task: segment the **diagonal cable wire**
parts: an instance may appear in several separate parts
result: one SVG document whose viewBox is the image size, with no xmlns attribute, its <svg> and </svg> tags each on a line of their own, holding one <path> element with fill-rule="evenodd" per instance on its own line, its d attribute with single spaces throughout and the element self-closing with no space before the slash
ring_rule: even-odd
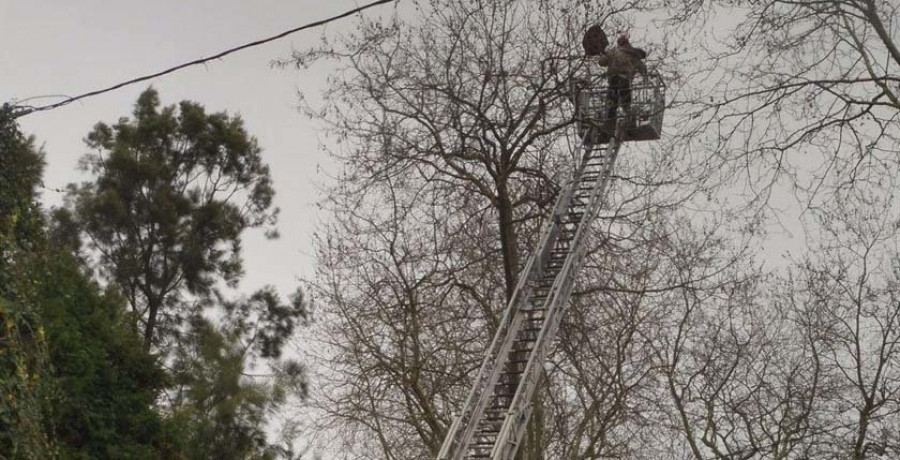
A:
<svg viewBox="0 0 900 460">
<path fill-rule="evenodd" d="M 365 5 L 328 18 L 303 25 L 283 32 L 273 36 L 237 46 L 208 57 L 201 58 L 175 66 L 165 70 L 118 83 L 108 87 L 67 98 L 57 103 L 40 106 L 19 106 L 18 110 L 13 114 L 13 118 L 19 118 L 37 112 L 55 109 L 79 100 L 109 92 L 130 85 L 159 77 L 193 66 L 204 64 L 210 61 L 219 59 L 236 52 L 271 42 L 303 30 L 321 26 L 363 11 L 372 7 L 388 3 L 395 2 L 400 0 L 377 0 Z"/>
</svg>

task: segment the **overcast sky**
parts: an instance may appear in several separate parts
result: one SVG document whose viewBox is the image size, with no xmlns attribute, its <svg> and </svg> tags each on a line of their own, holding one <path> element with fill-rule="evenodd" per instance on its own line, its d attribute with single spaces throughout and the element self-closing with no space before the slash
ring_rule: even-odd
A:
<svg viewBox="0 0 900 460">
<path fill-rule="evenodd" d="M 355 8 L 362 3 L 346 0 L 197 0 L 117 1 L 85 0 L 0 0 L 0 102 L 53 94 L 75 95 L 159 70 Z M 323 34 L 354 25 L 352 17 L 322 28 L 298 33 L 282 40 L 234 54 L 219 61 L 165 76 L 152 82 L 166 105 L 187 99 L 202 103 L 210 110 L 242 114 L 249 132 L 257 137 L 272 168 L 277 195 L 275 201 L 282 211 L 279 227 L 282 238 L 269 242 L 258 231 L 245 236 L 246 277 L 240 288 L 246 293 L 272 283 L 285 294 L 296 286 L 298 277 L 312 275 L 311 238 L 315 222 L 316 184 L 328 180 L 319 168 L 329 162 L 319 146 L 324 140 L 314 124 L 296 111 L 298 88 L 313 94 L 320 92 L 328 69 L 322 65 L 309 71 L 271 69 L 271 60 L 289 57 L 293 48 L 301 49 L 319 40 Z M 130 114 L 135 99 L 150 84 L 138 84 L 47 112 L 36 113 L 20 119 L 22 128 L 44 146 L 47 163 L 45 182 L 48 188 L 62 188 L 68 183 L 85 179 L 74 167 L 86 150 L 82 139 L 97 121 L 111 122 Z M 44 191 L 44 204 L 60 204 L 61 193 Z M 32 104 L 56 102 L 57 98 L 28 101 Z M 375 7 L 388 11 L 391 6 Z"/>
</svg>

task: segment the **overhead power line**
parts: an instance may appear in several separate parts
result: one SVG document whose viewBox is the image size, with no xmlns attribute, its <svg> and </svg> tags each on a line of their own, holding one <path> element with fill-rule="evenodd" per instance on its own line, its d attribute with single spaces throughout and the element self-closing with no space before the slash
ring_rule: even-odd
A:
<svg viewBox="0 0 900 460">
<path fill-rule="evenodd" d="M 365 5 L 325 19 L 303 25 L 280 33 L 276 35 L 231 48 L 214 55 L 198 59 L 175 66 L 162 71 L 121 82 L 108 87 L 67 98 L 57 103 L 40 106 L 18 106 L 12 118 L 19 118 L 37 112 L 55 109 L 69 104 L 76 101 L 113 91 L 126 86 L 160 77 L 189 67 L 204 64 L 210 61 L 220 59 L 226 56 L 239 51 L 271 42 L 303 30 L 321 26 L 329 23 L 358 13 L 375 6 L 395 2 L 400 0 L 377 0 Z"/>
</svg>

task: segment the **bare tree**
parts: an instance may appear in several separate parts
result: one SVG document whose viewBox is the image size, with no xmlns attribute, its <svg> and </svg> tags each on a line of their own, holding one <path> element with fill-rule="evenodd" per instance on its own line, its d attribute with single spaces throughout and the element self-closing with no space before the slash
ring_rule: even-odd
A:
<svg viewBox="0 0 900 460">
<path fill-rule="evenodd" d="M 545 211 L 572 170 L 571 109 L 566 99 L 569 76 L 582 71 L 578 45 L 588 17 L 602 18 L 573 2 L 437 2 L 428 4 L 415 25 L 392 18 L 384 22 L 363 22 L 358 36 L 296 57 L 302 63 L 327 55 L 348 64 L 326 95 L 327 113 L 317 113 L 346 146 L 336 155 L 346 169 L 324 204 L 333 211 L 334 221 L 320 234 L 318 291 L 323 319 L 323 343 L 330 352 L 323 407 L 331 427 L 345 433 L 341 441 L 378 447 L 374 449 L 345 449 L 360 458 L 417 458 L 436 454 L 454 409 L 458 407 L 515 284 L 522 257 L 534 244 Z M 634 335 L 625 331 L 618 354 L 605 354 L 606 342 L 597 342 L 591 353 L 608 358 L 609 373 L 597 376 L 594 365 L 574 369 L 571 377 L 551 372 L 551 379 L 593 379 L 592 391 L 574 411 L 590 411 L 589 421 L 572 431 L 557 426 L 571 401 L 544 394 L 536 404 L 551 406 L 536 415 L 524 458 L 541 458 L 551 444 L 584 459 L 608 448 L 597 441 L 622 418 L 623 399 L 646 372 L 646 366 L 625 371 L 619 368 Z M 642 152 L 657 159 L 650 167 L 636 160 L 623 160 L 622 180 L 631 185 L 616 198 L 617 210 L 605 217 L 635 230 L 650 213 L 670 208 L 690 192 L 669 194 L 683 168 L 667 168 L 662 154 Z M 592 311 L 597 304 L 585 302 L 583 314 L 598 322 L 611 315 Z M 621 320 L 634 322 L 634 313 L 622 310 Z M 596 283 L 582 294 L 602 295 Z M 553 391 L 568 391 L 564 382 Z M 582 359 L 581 350 L 567 350 Z M 636 380 L 623 385 L 619 377 Z"/>
<path fill-rule="evenodd" d="M 881 173 L 897 169 L 898 119 L 900 112 L 900 49 L 897 42 L 900 25 L 896 20 L 898 4 L 882 0 L 832 0 L 801 2 L 778 0 L 731 2 L 686 0 L 674 20 L 720 34 L 714 41 L 700 40 L 692 45 L 686 73 L 690 89 L 686 90 L 695 124 L 681 133 L 711 153 L 711 160 L 720 164 L 724 175 L 744 179 L 744 185 L 759 201 L 767 202 L 781 181 L 788 181 L 803 201 L 811 205 L 829 199 L 835 190 L 876 180 Z M 718 30 L 709 24 L 712 18 L 727 26 L 727 30 Z"/>
<path fill-rule="evenodd" d="M 900 214 L 892 194 L 884 194 L 880 188 L 866 190 L 858 188 L 837 196 L 835 201 L 815 214 L 821 225 L 821 237 L 818 250 L 800 266 L 799 285 L 791 299 L 799 305 L 808 330 L 815 332 L 808 339 L 817 359 L 832 382 L 833 395 L 821 408 L 828 420 L 823 442 L 823 457 L 860 459 L 897 456 L 900 451 L 900 437 L 896 428 L 900 420 L 900 354 L 897 345 L 900 338 L 900 289 L 900 248 L 897 222 Z"/>
<path fill-rule="evenodd" d="M 893 391 L 885 377 L 893 372 L 889 307 L 871 317 L 884 331 L 861 340 L 835 326 L 854 302 L 837 288 L 860 279 L 833 258 L 859 245 L 848 237 L 832 249 L 811 244 L 806 262 L 785 273 L 754 260 L 771 215 L 763 211 L 790 185 L 812 215 L 839 196 L 842 209 L 872 212 L 892 193 L 897 132 L 891 32 L 884 38 L 877 27 L 892 31 L 891 3 L 790 1 L 744 2 L 737 11 L 715 1 L 685 1 L 665 18 L 668 37 L 707 18 L 738 17 L 724 24 L 723 42 L 692 45 L 681 60 L 665 62 L 670 80 L 672 135 L 653 145 L 630 145 L 617 166 L 616 183 L 592 240 L 593 246 L 546 372 L 522 458 L 866 458 L 895 449 Z M 394 18 L 362 22 L 354 35 L 296 56 L 298 65 L 333 57 L 344 65 L 332 80 L 322 111 L 305 106 L 342 143 L 334 154 L 344 168 L 323 204 L 333 215 L 317 240 L 321 355 L 326 361 L 319 399 L 323 428 L 339 433 L 338 448 L 346 458 L 426 458 L 435 454 L 515 283 L 522 258 L 532 247 L 544 212 L 576 162 L 568 135 L 572 120 L 565 96 L 568 78 L 583 71 L 576 46 L 587 23 L 629 13 L 661 16 L 654 2 L 597 12 L 585 2 L 472 2 L 441 0 L 421 4 L 409 22 Z M 653 50 L 666 59 L 696 35 L 687 34 Z M 889 306 L 888 282 L 869 277 L 862 284 L 879 291 Z M 827 237 L 811 235 L 829 219 L 807 222 L 812 243 Z M 846 190 L 867 190 L 882 201 L 870 200 Z"/>
</svg>

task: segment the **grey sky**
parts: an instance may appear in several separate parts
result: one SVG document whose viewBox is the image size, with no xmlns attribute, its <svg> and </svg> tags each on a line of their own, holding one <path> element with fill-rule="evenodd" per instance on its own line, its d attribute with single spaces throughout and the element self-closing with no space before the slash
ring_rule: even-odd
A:
<svg viewBox="0 0 900 460">
<path fill-rule="evenodd" d="M 0 102 L 52 94 L 74 95 L 160 70 L 360 6 L 351 0 L 265 0 L 117 1 L 85 0 L 0 0 L 0 82 Z M 241 113 L 250 132 L 258 138 L 272 170 L 277 192 L 276 203 L 282 210 L 280 223 L 281 239 L 268 242 L 257 232 L 245 236 L 246 277 L 240 288 L 247 293 L 265 284 L 275 284 L 283 294 L 295 287 L 298 276 L 312 275 L 311 238 L 315 221 L 316 182 L 327 180 L 317 167 L 326 161 L 314 124 L 296 111 L 297 88 L 316 95 L 328 70 L 321 66 L 308 72 L 270 69 L 272 59 L 289 57 L 292 48 L 302 48 L 318 41 L 323 32 L 353 25 L 352 17 L 326 27 L 303 32 L 273 43 L 234 54 L 222 60 L 166 76 L 152 82 L 166 105 L 188 98 L 204 104 L 208 110 Z M 86 148 L 81 140 L 97 121 L 111 122 L 130 113 L 132 104 L 148 84 L 139 84 L 48 112 L 32 114 L 20 120 L 22 128 L 45 146 L 47 165 L 45 181 L 48 188 L 61 188 L 84 177 L 74 169 Z M 44 191 L 44 203 L 51 205 L 61 203 L 61 193 Z M 56 102 L 58 98 L 29 101 L 33 104 Z"/>
</svg>

